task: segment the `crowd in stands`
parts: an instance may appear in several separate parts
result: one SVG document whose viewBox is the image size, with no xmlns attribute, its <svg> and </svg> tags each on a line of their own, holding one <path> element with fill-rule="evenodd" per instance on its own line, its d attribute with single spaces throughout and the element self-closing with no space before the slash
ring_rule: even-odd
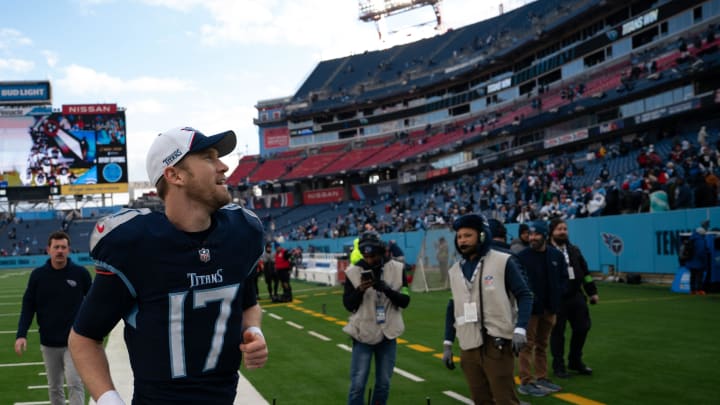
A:
<svg viewBox="0 0 720 405">
<path fill-rule="evenodd" d="M 459 216 L 469 212 L 481 212 L 504 223 L 522 223 L 540 219 L 548 220 L 557 217 L 565 219 L 703 207 L 717 206 L 720 187 L 720 138 L 715 130 L 711 135 L 703 126 L 695 139 L 691 136 L 660 135 L 656 138 L 637 137 L 628 142 L 602 145 L 592 153 L 592 160 L 581 166 L 572 155 L 564 155 L 541 162 L 536 160 L 492 172 L 487 171 L 431 185 L 424 185 L 422 189 L 402 196 L 397 194 L 380 196 L 378 201 L 352 202 L 333 205 L 335 219 L 323 222 L 314 217 L 286 228 L 273 226 L 274 237 L 286 240 L 303 240 L 319 238 L 333 238 L 358 235 L 365 223 L 370 223 L 381 233 L 416 231 L 448 226 Z M 618 159 L 634 158 L 634 164 L 627 172 L 612 171 L 609 164 Z M 661 146 L 667 153 L 658 150 Z"/>
<path fill-rule="evenodd" d="M 46 239 L 48 234 L 61 230 L 70 234 L 72 241 L 72 253 L 78 253 L 87 250 L 90 233 L 95 219 L 79 223 L 75 221 L 79 215 L 74 209 L 68 212 L 60 212 L 57 219 L 27 220 L 19 215 L 15 215 L 5 212 L 0 212 L 0 236 L 0 252 L 0 257 L 13 256 L 44 255 L 46 247 Z"/>
<path fill-rule="evenodd" d="M 28 234 L 18 235 L 18 227 L 24 228 L 29 228 L 31 223 L 24 221 L 21 217 L 17 217 L 4 213 L 0 213 L 0 229 L 6 230 L 8 244 L 0 244 L 0 257 L 38 254 L 43 254 L 44 250 L 44 245 L 39 245 L 37 236 Z"/>
<path fill-rule="evenodd" d="M 488 170 L 432 184 L 426 183 L 408 193 L 383 194 L 374 200 L 350 201 L 329 205 L 330 214 L 323 217 L 313 215 L 298 220 L 282 219 L 283 209 L 269 209 L 261 216 L 271 236 L 277 240 L 301 240 L 357 236 L 368 222 L 382 233 L 406 232 L 447 227 L 459 216 L 469 212 L 479 212 L 505 223 L 519 223 L 558 217 L 565 219 L 691 208 L 717 206 L 720 187 L 720 139 L 717 128 L 701 126 L 697 132 L 680 136 L 661 134 L 656 137 L 637 137 L 631 140 L 600 145 L 589 157 L 567 154 L 541 161 L 536 160 L 493 171 Z M 44 245 L 32 228 L 37 221 L 28 221 L 0 212 L 0 229 L 5 237 L 0 246 L 0 256 L 44 254 Z M 53 227 L 68 230 L 73 218 L 63 218 L 54 221 Z M 627 170 L 617 169 L 620 160 L 633 162 Z"/>
</svg>

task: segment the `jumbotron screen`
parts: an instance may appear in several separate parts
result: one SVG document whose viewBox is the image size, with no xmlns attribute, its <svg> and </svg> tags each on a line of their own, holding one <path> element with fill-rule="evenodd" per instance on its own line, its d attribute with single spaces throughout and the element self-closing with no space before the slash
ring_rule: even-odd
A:
<svg viewBox="0 0 720 405">
<path fill-rule="evenodd" d="M 127 192 L 128 186 L 125 112 L 112 104 L 94 105 L 65 105 L 61 112 L 45 107 L 5 108 L 0 111 L 0 188 L 25 187 L 50 187 L 53 193 L 70 195 Z"/>
</svg>

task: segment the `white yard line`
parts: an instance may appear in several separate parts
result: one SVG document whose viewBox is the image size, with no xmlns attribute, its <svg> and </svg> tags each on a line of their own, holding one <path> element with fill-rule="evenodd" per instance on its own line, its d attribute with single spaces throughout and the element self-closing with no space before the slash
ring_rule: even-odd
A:
<svg viewBox="0 0 720 405">
<path fill-rule="evenodd" d="M 11 330 L 7 331 L 0 331 L 0 334 L 15 334 L 18 332 L 15 330 Z M 28 332 L 32 332 L 34 333 L 38 331 L 37 329 L 29 329 Z"/>
<path fill-rule="evenodd" d="M 465 404 L 472 405 L 473 405 L 473 401 L 471 399 L 459 394 L 452 391 L 443 391 L 443 394 L 459 401 Z"/>
<path fill-rule="evenodd" d="M 328 341 L 332 340 L 330 338 L 313 331 L 308 331 L 308 334 L 324 341 Z"/>
<path fill-rule="evenodd" d="M 394 372 L 404 377 L 416 382 L 421 382 L 425 381 L 424 379 L 399 368 L 395 367 Z"/>
<path fill-rule="evenodd" d="M 43 362 L 26 362 L 24 363 L 12 363 L 0 364 L 0 367 L 13 367 L 32 366 L 41 365 L 45 366 Z"/>
</svg>

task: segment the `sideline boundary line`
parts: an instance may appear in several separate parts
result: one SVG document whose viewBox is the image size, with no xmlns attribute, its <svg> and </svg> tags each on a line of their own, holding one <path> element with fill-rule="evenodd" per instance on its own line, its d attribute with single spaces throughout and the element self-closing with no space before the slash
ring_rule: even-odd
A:
<svg viewBox="0 0 720 405">
<path fill-rule="evenodd" d="M 549 395 L 570 403 L 578 405 L 604 405 L 606 404 L 569 392 L 562 392 Z M 322 318 L 329 322 L 336 323 L 340 323 L 335 321 L 330 321 L 326 315 L 300 306 L 301 301 L 294 301 L 289 303 L 282 303 L 281 305 L 316 318 Z M 438 357 L 438 353 L 434 349 L 418 344 L 411 344 L 406 340 L 398 338 L 398 343 L 422 353 L 429 353 L 434 357 Z M 444 394 L 463 403 L 472 404 L 471 400 L 463 396 L 452 391 L 443 391 Z M 417 382 L 403 373 L 408 374 L 423 381 L 423 379 L 405 371 L 394 368 L 396 373 Z M 341 344 L 336 345 L 341 349 L 352 352 L 351 347 Z M 515 379 L 516 385 L 519 380 L 516 375 Z M 676 297 L 670 297 L 670 299 L 676 299 Z M 327 293 L 319 294 L 320 295 L 327 295 Z M 646 301 L 651 301 L 651 298 Z"/>
</svg>

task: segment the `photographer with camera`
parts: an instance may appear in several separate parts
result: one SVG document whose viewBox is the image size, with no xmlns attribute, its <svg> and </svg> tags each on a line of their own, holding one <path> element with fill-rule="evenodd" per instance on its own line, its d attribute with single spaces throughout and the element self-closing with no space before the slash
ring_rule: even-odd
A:
<svg viewBox="0 0 720 405">
<path fill-rule="evenodd" d="M 462 259 L 451 267 L 448 273 L 452 295 L 446 309 L 443 361 L 449 370 L 455 369 L 452 348 L 456 334 L 460 345 L 462 369 L 469 386 L 474 403 L 519 404 L 519 400 L 514 388 L 514 358 L 526 343 L 526 330 L 532 307 L 532 296 L 516 258 L 510 253 L 491 247 L 492 236 L 488 222 L 481 214 L 469 214 L 459 217 L 453 224 L 455 234 L 455 246 Z"/>
<path fill-rule="evenodd" d="M 410 301 L 408 285 L 403 263 L 391 259 L 386 261 L 384 257 L 386 248 L 378 233 L 374 231 L 366 231 L 359 238 L 358 249 L 362 256 L 360 260 L 346 269 L 346 281 L 344 285 L 343 306 L 352 313 L 347 324 L 342 330 L 352 337 L 351 381 L 348 399 L 348 405 L 364 405 L 364 393 L 370 369 L 371 359 L 375 356 L 375 384 L 371 404 L 385 404 L 389 398 L 390 382 L 396 359 L 397 338 L 405 331 L 401 310 L 408 306 Z"/>
</svg>

